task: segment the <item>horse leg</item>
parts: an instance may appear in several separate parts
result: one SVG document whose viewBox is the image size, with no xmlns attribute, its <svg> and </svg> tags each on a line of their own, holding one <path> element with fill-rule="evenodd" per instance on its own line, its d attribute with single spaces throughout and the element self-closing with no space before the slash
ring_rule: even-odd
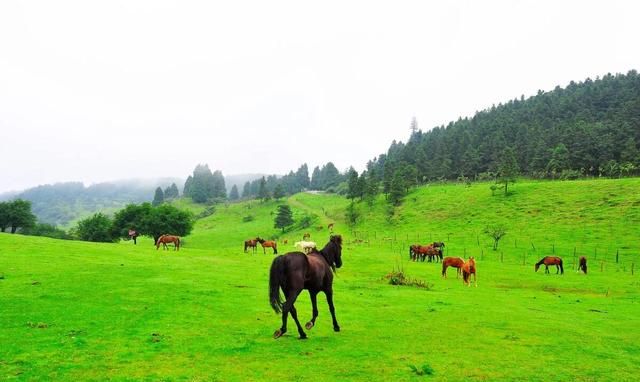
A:
<svg viewBox="0 0 640 382">
<path fill-rule="evenodd" d="M 446 273 L 447 265 L 443 264 L 442 269 L 442 277 L 445 278 L 446 278 Z"/>
<path fill-rule="evenodd" d="M 287 332 L 287 319 L 290 311 L 295 309 L 293 306 L 299 292 L 295 290 L 290 290 L 286 295 L 286 300 L 282 308 L 282 324 L 281 328 L 274 333 L 274 338 L 279 338 Z M 295 319 L 295 320 L 297 324 L 297 319 Z M 293 318 L 293 312 L 292 315 Z"/>
<path fill-rule="evenodd" d="M 300 336 L 299 339 L 307 339 L 307 336 L 302 327 L 299 321 L 297 316 L 297 312 L 295 308 L 292 303 L 291 310 L 291 315 L 295 322 Z"/>
<path fill-rule="evenodd" d="M 340 331 L 340 327 L 337 321 L 335 313 L 335 308 L 333 302 L 332 289 L 330 289 L 325 291 L 325 293 L 329 307 L 330 312 L 332 316 L 333 323 L 333 327 L 335 332 L 339 332 Z"/>
<path fill-rule="evenodd" d="M 310 297 L 312 305 L 312 317 L 311 319 L 305 326 L 307 330 L 311 330 L 314 326 L 315 325 L 315 321 L 318 315 L 317 302 L 317 291 L 316 291 L 311 292 L 310 290 Z"/>
</svg>

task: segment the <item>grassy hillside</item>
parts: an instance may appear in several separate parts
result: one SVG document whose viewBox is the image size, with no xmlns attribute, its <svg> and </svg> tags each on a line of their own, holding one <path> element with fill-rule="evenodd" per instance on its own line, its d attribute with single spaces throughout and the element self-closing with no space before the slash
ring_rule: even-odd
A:
<svg viewBox="0 0 640 382">
<path fill-rule="evenodd" d="M 214 214 L 199 220 L 181 251 L 156 251 L 149 240 L 116 244 L 94 244 L 0 234 L 0 375 L 7 380 L 164 380 L 168 381 L 325 380 L 475 380 L 550 380 L 611 381 L 635 380 L 640 370 L 640 331 L 636 330 L 640 308 L 639 244 L 637 231 L 640 221 L 640 179 L 564 182 L 525 182 L 517 184 L 511 197 L 492 196 L 487 184 L 429 186 L 413 191 L 391 219 L 381 198 L 372 207 L 360 203 L 361 221 L 353 228 L 346 227 L 343 216 L 348 201 L 335 195 L 297 194 L 288 200 L 298 221 L 305 214 L 314 217 L 312 226 L 282 234 L 272 226 L 277 202 L 262 203 L 255 201 L 218 206 Z M 339 269 L 334 287 L 337 316 L 343 331 L 334 334 L 324 298 L 319 299 L 320 316 L 307 341 L 296 340 L 295 329 L 276 341 L 270 337 L 280 324 L 280 317 L 271 311 L 267 299 L 268 271 L 273 255 L 242 253 L 242 241 L 254 236 L 288 238 L 289 245 L 280 244 L 280 253 L 292 250 L 291 244 L 307 230 L 318 243 L 326 242 L 328 222 L 336 222 L 336 232 L 344 234 L 343 268 Z M 478 259 L 478 288 L 466 288 L 452 271 L 448 279 L 440 278 L 440 264 L 408 262 L 407 243 L 444 240 L 449 255 L 474 256 Z M 554 251 L 565 258 L 565 275 L 533 273 L 533 262 Z M 383 277 L 395 267 L 432 285 L 429 290 L 388 284 Z M 508 232 L 495 253 L 483 230 L 487 224 L 506 224 Z M 574 246 L 577 254 L 589 256 L 590 275 L 577 274 L 572 268 Z M 312 309 L 305 291 L 296 304 L 302 322 L 309 320 Z M 435 371 L 432 376 L 417 376 L 410 367 L 428 365 Z M 197 212 L 200 207 L 182 201 L 185 207 Z M 250 214 L 254 221 L 242 222 Z"/>
</svg>

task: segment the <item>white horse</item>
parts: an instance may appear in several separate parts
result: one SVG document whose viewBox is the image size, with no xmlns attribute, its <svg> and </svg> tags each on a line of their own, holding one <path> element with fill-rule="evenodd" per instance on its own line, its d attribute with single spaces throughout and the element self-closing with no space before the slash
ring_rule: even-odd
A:
<svg viewBox="0 0 640 382">
<path fill-rule="evenodd" d="M 311 241 L 298 241 L 300 242 L 295 242 L 294 246 L 297 248 L 301 249 L 303 252 L 307 254 L 312 250 L 316 248 L 316 243 Z"/>
</svg>

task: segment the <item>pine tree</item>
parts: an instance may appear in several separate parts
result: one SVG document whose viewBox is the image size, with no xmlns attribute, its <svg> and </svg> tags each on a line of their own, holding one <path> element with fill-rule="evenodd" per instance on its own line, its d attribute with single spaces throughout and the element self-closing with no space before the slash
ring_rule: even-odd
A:
<svg viewBox="0 0 640 382">
<path fill-rule="evenodd" d="M 251 184 L 248 180 L 244 185 L 243 187 L 242 198 L 249 198 L 251 195 Z"/>
<path fill-rule="evenodd" d="M 348 181 L 347 198 L 354 200 L 353 199 L 362 195 L 362 193 L 359 188 L 359 184 L 358 180 L 359 180 L 358 172 L 351 166 L 347 173 L 347 183 Z"/>
<path fill-rule="evenodd" d="M 265 177 L 264 176 L 259 180 L 258 198 L 264 201 L 268 201 L 270 198 L 269 192 L 267 188 L 266 181 Z"/>
<path fill-rule="evenodd" d="M 156 187 L 154 198 L 152 204 L 153 206 L 157 206 L 163 203 L 164 201 L 164 193 L 161 187 Z"/>
<path fill-rule="evenodd" d="M 508 184 L 515 182 L 516 178 L 519 173 L 519 169 L 514 150 L 508 146 L 506 149 L 504 149 L 500 157 L 500 162 L 498 168 L 498 175 L 500 183 L 504 183 L 505 197 L 508 193 Z"/>
<path fill-rule="evenodd" d="M 273 196 L 277 201 L 285 196 L 285 194 L 284 187 L 281 185 L 283 184 L 277 184 L 273 192 Z"/>
<path fill-rule="evenodd" d="M 551 157 L 546 167 L 546 172 L 553 174 L 552 176 L 555 177 L 555 175 L 560 173 L 564 170 L 569 169 L 569 152 L 567 148 L 564 144 L 560 143 L 554 148 L 552 152 Z"/>
<path fill-rule="evenodd" d="M 230 200 L 237 200 L 239 199 L 239 195 L 237 185 L 234 184 L 230 192 L 229 197 Z"/>
<path fill-rule="evenodd" d="M 288 205 L 279 205 L 276 217 L 274 223 L 275 223 L 274 227 L 282 229 L 282 232 L 284 232 L 285 228 L 293 224 L 294 223 L 292 211 Z"/>
</svg>

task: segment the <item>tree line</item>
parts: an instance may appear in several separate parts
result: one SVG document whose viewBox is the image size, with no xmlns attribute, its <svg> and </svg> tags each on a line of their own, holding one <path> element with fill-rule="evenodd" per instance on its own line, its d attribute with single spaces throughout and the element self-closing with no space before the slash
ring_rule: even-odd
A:
<svg viewBox="0 0 640 382">
<path fill-rule="evenodd" d="M 638 145 L 640 141 L 640 77 L 634 69 L 626 74 L 610 75 L 578 83 L 572 81 L 566 88 L 557 87 L 549 92 L 540 91 L 528 99 L 521 97 L 476 113 L 472 118 L 461 118 L 444 126 L 439 126 L 425 132 L 419 129 L 414 118 L 411 124 L 411 135 L 406 143 L 393 141 L 388 150 L 367 163 L 367 170 L 384 183 L 386 192 L 396 176 L 400 176 L 408 185 L 437 180 L 476 179 L 493 179 L 498 171 L 506 149 L 510 149 L 514 154 L 520 173 L 529 177 L 570 179 L 585 176 L 601 176 L 616 177 L 637 174 L 640 164 Z"/>
</svg>

